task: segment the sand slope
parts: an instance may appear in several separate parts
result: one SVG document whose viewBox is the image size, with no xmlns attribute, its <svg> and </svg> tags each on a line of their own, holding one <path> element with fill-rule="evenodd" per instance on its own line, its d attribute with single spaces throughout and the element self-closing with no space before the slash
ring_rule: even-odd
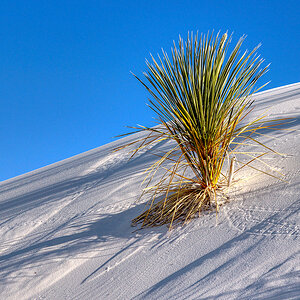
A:
<svg viewBox="0 0 300 300">
<path fill-rule="evenodd" d="M 135 228 L 130 227 L 130 220 L 143 209 L 144 204 L 136 202 L 142 190 L 143 170 L 156 158 L 148 151 L 142 151 L 129 161 L 127 151 L 112 152 L 113 147 L 138 137 L 134 135 L 43 168 L 0 183 L 0 299 L 300 299 L 300 266 L 299 262 L 300 242 L 300 83 L 259 93 L 255 96 L 257 100 L 254 114 L 258 115 L 270 108 L 267 113 L 271 117 L 295 117 L 293 122 L 283 126 L 291 131 L 265 131 L 260 140 L 285 155 L 280 156 L 272 155 L 265 159 L 277 171 L 285 173 L 288 184 L 251 170 L 244 170 L 235 178 L 239 180 L 230 192 L 230 202 L 222 206 L 217 225 L 215 213 L 208 213 L 193 221 L 183 228 L 178 227 L 170 233 L 164 227 L 133 232 Z M 167 143 L 161 143 L 156 148 L 170 147 Z"/>
</svg>

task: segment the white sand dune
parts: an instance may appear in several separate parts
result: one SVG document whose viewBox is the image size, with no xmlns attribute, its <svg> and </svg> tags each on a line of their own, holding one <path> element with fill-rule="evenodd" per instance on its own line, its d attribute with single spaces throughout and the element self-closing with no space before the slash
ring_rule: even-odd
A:
<svg viewBox="0 0 300 300">
<path fill-rule="evenodd" d="M 266 131 L 260 140 L 285 156 L 270 155 L 265 161 L 276 170 L 284 173 L 288 184 L 250 169 L 243 169 L 236 179 L 240 179 L 230 192 L 230 201 L 222 206 L 216 225 L 215 212 L 207 213 L 183 227 L 177 227 L 171 233 L 164 227 L 134 231 L 129 222 L 144 208 L 144 203 L 135 203 L 142 191 L 143 171 L 155 158 L 150 151 L 142 151 L 129 161 L 127 151 L 112 152 L 113 147 L 137 138 L 137 134 L 15 178 L 0 183 L 0 299 L 300 299 L 300 224 L 300 82 L 260 93 L 255 96 L 257 101 L 254 114 L 258 115 L 270 108 L 267 113 L 270 117 L 294 117 L 293 122 L 283 125 L 288 131 Z M 160 143 L 156 148 L 169 147 L 167 143 Z"/>
</svg>

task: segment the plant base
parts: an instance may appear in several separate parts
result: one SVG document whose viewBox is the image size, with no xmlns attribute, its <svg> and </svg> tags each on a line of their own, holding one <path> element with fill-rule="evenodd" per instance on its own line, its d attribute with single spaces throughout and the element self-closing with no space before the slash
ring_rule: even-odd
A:
<svg viewBox="0 0 300 300">
<path fill-rule="evenodd" d="M 135 226 L 141 223 L 141 228 L 146 227 L 151 227 L 160 226 L 165 224 L 169 225 L 170 230 L 173 224 L 180 223 L 184 224 L 196 217 L 200 215 L 200 212 L 211 208 L 213 203 L 215 203 L 218 212 L 218 206 L 216 200 L 216 191 L 208 188 L 205 189 L 201 188 L 196 188 L 191 185 L 191 186 L 182 187 L 179 191 L 174 192 L 170 195 L 155 203 L 151 203 L 150 207 L 136 218 L 132 220 L 132 226 Z"/>
</svg>

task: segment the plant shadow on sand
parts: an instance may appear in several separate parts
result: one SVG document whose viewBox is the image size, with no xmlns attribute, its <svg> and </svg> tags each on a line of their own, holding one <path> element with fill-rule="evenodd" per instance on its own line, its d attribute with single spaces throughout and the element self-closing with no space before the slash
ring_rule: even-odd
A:
<svg viewBox="0 0 300 300">
<path fill-rule="evenodd" d="M 140 204 L 120 212 L 112 214 L 92 214 L 75 216 L 51 232 L 45 232 L 43 236 L 39 236 L 34 242 L 29 241 L 22 246 L 11 252 L 0 256 L 0 266 L 1 282 L 9 280 L 9 275 L 17 270 L 25 268 L 38 267 L 47 264 L 51 264 L 56 261 L 74 258 L 76 255 L 88 257 L 90 252 L 98 252 L 95 256 L 100 257 L 103 251 L 107 251 L 112 254 L 105 253 L 105 256 L 113 255 L 91 274 L 91 276 L 99 270 L 111 260 L 130 248 L 133 249 L 142 243 L 147 243 L 147 237 L 155 234 L 157 237 L 165 235 L 168 231 L 166 227 L 152 229 L 136 230 L 137 228 L 131 226 L 130 220 L 133 218 L 144 208 L 145 204 Z M 64 234 L 65 231 L 74 232 L 70 234 Z M 90 276 L 83 281 L 84 283 Z"/>
</svg>

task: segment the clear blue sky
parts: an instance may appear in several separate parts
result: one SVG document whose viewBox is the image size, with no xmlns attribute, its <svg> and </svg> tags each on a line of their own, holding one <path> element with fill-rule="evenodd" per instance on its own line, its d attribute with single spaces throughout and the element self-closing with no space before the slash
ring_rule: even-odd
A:
<svg viewBox="0 0 300 300">
<path fill-rule="evenodd" d="M 179 34 L 186 37 L 188 31 L 197 31 L 205 33 L 209 30 L 234 32 L 235 39 L 246 33 L 245 48 L 252 48 L 259 43 L 263 44 L 260 53 L 271 65 L 269 73 L 265 77 L 265 81 L 271 80 L 268 89 L 300 81 L 299 41 L 300 37 L 300 1 L 284 0 L 232 1 L 174 1 L 141 1 L 62 1 L 41 0 L 31 1 L 11 1 L 1 0 L 0 5 L 0 94 L 1 98 L 0 119 L 0 180 L 4 180 L 94 148 L 112 141 L 112 137 L 127 131 L 125 126 L 138 124 L 151 125 L 153 113 L 146 106 L 147 94 L 130 72 L 140 75 L 145 69 L 145 58 L 149 58 L 149 53 L 155 54 L 160 52 L 161 47 L 168 51 L 174 40 L 178 40 Z"/>
</svg>

